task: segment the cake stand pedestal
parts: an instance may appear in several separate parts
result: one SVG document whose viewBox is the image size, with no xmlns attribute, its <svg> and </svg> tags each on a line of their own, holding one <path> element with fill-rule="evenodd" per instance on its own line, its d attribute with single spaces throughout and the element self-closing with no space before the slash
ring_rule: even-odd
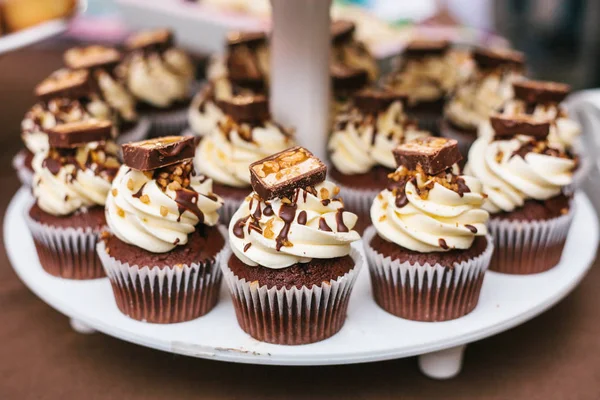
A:
<svg viewBox="0 0 600 400">
<path fill-rule="evenodd" d="M 324 341 L 304 346 L 279 346 L 260 342 L 252 338 L 239 328 L 227 289 L 223 287 L 216 307 L 207 315 L 189 322 L 167 325 L 159 325 L 135 321 L 121 314 L 115 303 L 110 284 L 106 278 L 87 281 L 76 281 L 56 278 L 46 273 L 39 263 L 31 236 L 25 225 L 24 214 L 31 203 L 31 197 L 26 189 L 21 189 L 13 198 L 6 212 L 4 223 L 5 246 L 13 268 L 20 278 L 38 297 L 71 319 L 71 326 L 79 332 L 89 333 L 95 330 L 136 344 L 177 354 L 223 361 L 256 364 L 283 365 L 331 365 L 369 362 L 415 356 L 419 356 L 419 366 L 427 376 L 438 379 L 450 378 L 458 374 L 461 368 L 465 345 L 512 328 L 525 322 L 551 307 L 573 290 L 587 272 L 595 257 L 598 241 L 598 224 L 592 204 L 583 193 L 576 193 L 575 201 L 576 212 L 560 264 L 548 271 L 537 275 L 515 276 L 487 272 L 478 305 L 474 311 L 466 316 L 452 321 L 435 323 L 417 322 L 400 319 L 380 309 L 373 300 L 367 268 L 360 271 L 349 305 L 346 323 L 339 333 Z"/>
</svg>

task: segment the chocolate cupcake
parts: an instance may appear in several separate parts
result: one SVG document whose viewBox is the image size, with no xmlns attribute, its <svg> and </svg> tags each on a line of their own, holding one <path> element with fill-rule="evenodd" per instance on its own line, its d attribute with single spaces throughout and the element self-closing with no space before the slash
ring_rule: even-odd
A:
<svg viewBox="0 0 600 400">
<path fill-rule="evenodd" d="M 240 327 L 254 338 L 270 343 L 292 345 L 311 343 L 326 339 L 339 331 L 343 325 L 352 288 L 363 261 L 359 252 L 351 247 L 351 243 L 360 239 L 359 234 L 353 230 L 357 216 L 344 210 L 342 200 L 337 197 L 339 190 L 333 183 L 326 181 L 326 166 L 303 147 L 294 147 L 250 165 L 253 191 L 244 201 L 233 217 L 229 227 L 229 239 L 233 254 L 221 264 L 230 290 Z"/>
<path fill-rule="evenodd" d="M 443 138 L 422 138 L 401 145 L 393 151 L 399 167 L 390 177 L 389 187 L 381 192 L 374 201 L 371 210 L 372 227 L 367 228 L 363 241 L 370 271 L 373 294 L 378 305 L 386 311 L 399 317 L 419 321 L 446 321 L 466 315 L 476 307 L 483 281 L 493 250 L 491 238 L 487 236 L 486 223 L 490 214 L 481 208 L 485 198 L 482 185 L 477 178 L 457 175 L 458 168 L 457 163 L 461 158 L 456 141 Z"/>
<path fill-rule="evenodd" d="M 496 248 L 490 268 L 495 271 L 513 274 L 528 274 L 542 272 L 552 268 L 559 262 L 573 215 L 569 198 L 563 190 L 572 183 L 575 162 L 571 156 L 548 142 L 551 122 L 541 121 L 528 115 L 496 115 L 491 118 L 492 137 L 485 135 L 476 140 L 470 151 L 466 172 L 479 178 L 483 183 L 487 198 L 483 207 L 491 213 L 489 228 L 494 239 Z"/>
<path fill-rule="evenodd" d="M 47 131 L 59 124 L 84 121 L 89 119 L 114 121 L 116 117 L 114 111 L 104 99 L 101 92 L 94 85 L 89 71 L 83 70 L 72 71 L 67 69 L 61 69 L 53 73 L 36 86 L 35 93 L 38 101 L 25 115 L 21 125 L 21 136 L 26 148 L 19 153 L 12 162 L 23 185 L 32 186 L 33 169 L 31 167 L 31 161 L 36 154 L 45 153 L 49 150 Z M 113 129 L 112 135 L 116 136 L 117 130 Z"/>
<path fill-rule="evenodd" d="M 66 51 L 63 57 L 66 66 L 73 70 L 85 70 L 89 71 L 94 86 L 109 106 L 116 111 L 116 126 L 119 132 L 117 142 L 123 143 L 133 141 L 138 141 L 144 139 L 148 133 L 150 126 L 148 121 L 140 119 L 136 111 L 136 100 L 123 84 L 117 80 L 115 72 L 116 67 L 122 59 L 121 53 L 116 48 L 98 45 L 92 45 L 84 47 L 75 47 Z"/>
<path fill-rule="evenodd" d="M 217 302 L 221 279 L 219 263 L 225 240 L 218 227 L 218 210 L 222 205 L 222 200 L 212 193 L 212 181 L 201 175 L 196 174 L 193 167 L 194 141 L 192 137 L 176 137 L 172 136 L 128 144 L 122 146 L 124 162 L 115 179 L 106 202 L 106 219 L 111 232 L 105 232 L 96 249 L 110 281 L 118 308 L 126 315 L 137 320 L 158 323 L 171 323 L 187 321 L 202 316 L 211 310 Z"/>
<path fill-rule="evenodd" d="M 61 124 L 47 130 L 49 150 L 35 154 L 32 164 L 35 171 L 33 191 L 36 202 L 28 211 L 25 218 L 32 235 L 41 265 L 49 273 L 58 277 L 73 279 L 91 279 L 103 277 L 104 273 L 95 251 L 96 242 L 101 231 L 106 226 L 103 207 L 113 179 L 120 165 L 117 159 L 118 146 L 111 140 L 111 122 L 91 119 L 86 121 Z"/>
<path fill-rule="evenodd" d="M 459 86 L 452 97 L 445 106 L 443 119 L 441 123 L 440 134 L 445 137 L 456 139 L 459 144 L 459 149 L 463 155 L 468 154 L 468 150 L 477 137 L 479 127 L 482 123 L 487 121 L 492 113 L 500 110 L 513 96 L 512 83 L 523 78 L 524 68 L 524 57 L 522 53 L 504 49 L 476 49 L 473 53 L 473 59 L 475 63 L 475 71 L 469 80 L 464 84 Z"/>
<path fill-rule="evenodd" d="M 443 40 L 415 40 L 410 42 L 397 59 L 395 69 L 384 80 L 384 85 L 391 90 L 407 95 L 406 113 L 410 116 L 419 120 L 422 126 L 433 132 L 438 132 L 446 96 L 452 92 L 465 76 L 463 70 L 471 63 L 468 58 L 460 58 L 451 48 L 450 42 Z"/>
<path fill-rule="evenodd" d="M 368 89 L 356 94 L 349 108 L 337 116 L 328 145 L 331 163 L 330 176 L 340 186 L 347 210 L 358 214 L 360 220 L 355 230 L 362 232 L 368 224 L 368 217 L 372 202 L 381 189 L 387 186 L 388 180 L 387 176 L 394 171 L 396 163 L 392 151 L 398 145 L 416 138 L 428 136 L 428 132 L 419 130 L 416 121 L 409 119 L 403 112 L 405 98 L 395 93 L 386 90 Z"/>
<path fill-rule="evenodd" d="M 180 132 L 187 126 L 187 108 L 190 102 L 194 73 L 194 65 L 187 54 L 174 46 L 174 36 L 167 28 L 148 31 L 143 31 L 132 35 L 125 41 L 125 47 L 128 53 L 115 71 L 120 80 L 124 82 L 129 91 L 134 95 L 138 102 L 138 109 L 141 115 L 148 118 L 152 124 L 151 136 L 160 136 Z"/>
<path fill-rule="evenodd" d="M 246 197 L 251 186 L 248 168 L 250 164 L 265 157 L 288 148 L 294 143 L 292 132 L 283 128 L 271 119 L 267 99 L 262 95 L 237 95 L 228 100 L 221 101 L 221 106 L 225 114 L 218 124 L 217 128 L 212 133 L 201 140 L 196 149 L 195 166 L 197 171 L 214 180 L 214 192 L 225 199 L 225 205 L 222 210 L 223 221 L 228 223 L 232 215 Z"/>
</svg>

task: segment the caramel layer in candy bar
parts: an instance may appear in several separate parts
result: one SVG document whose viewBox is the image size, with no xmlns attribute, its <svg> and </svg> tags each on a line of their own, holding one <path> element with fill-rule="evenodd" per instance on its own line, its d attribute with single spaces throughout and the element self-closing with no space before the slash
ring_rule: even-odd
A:
<svg viewBox="0 0 600 400">
<path fill-rule="evenodd" d="M 483 69 L 494 68 L 505 65 L 509 66 L 513 66 L 517 68 L 523 68 L 525 60 L 523 53 L 514 50 L 497 48 L 493 49 L 477 48 L 473 53 L 473 58 L 478 67 Z"/>
<path fill-rule="evenodd" d="M 195 150 L 195 142 L 193 137 L 171 136 L 136 142 L 122 145 L 124 164 L 131 168 L 142 171 L 146 171 L 155 169 L 178 163 L 193 158 Z"/>
<path fill-rule="evenodd" d="M 301 147 L 294 147 L 275 154 L 250 165 L 251 183 L 254 190 L 262 199 L 267 200 L 275 198 L 291 197 L 295 189 L 300 188 L 304 188 L 315 185 L 325 180 L 327 168 L 321 161 L 305 148 Z"/>
<path fill-rule="evenodd" d="M 153 50 L 151 49 L 162 50 L 171 47 L 173 44 L 174 39 L 171 31 L 167 29 L 158 29 L 154 30 L 144 31 L 131 35 L 125 42 L 125 45 L 128 50 Z"/>
<path fill-rule="evenodd" d="M 111 121 L 103 120 L 90 119 L 81 121 L 60 124 L 46 131 L 50 146 L 54 148 L 72 148 L 86 143 L 106 141 L 111 139 L 112 125 Z"/>
<path fill-rule="evenodd" d="M 425 137 L 416 139 L 398 146 L 393 151 L 398 166 L 403 166 L 410 170 L 415 170 L 419 164 L 428 175 L 436 175 L 451 167 L 462 159 L 456 140 L 433 137 Z"/>
<path fill-rule="evenodd" d="M 354 106 L 359 109 L 362 113 L 369 114 L 376 114 L 385 111 L 394 101 L 402 101 L 406 99 L 406 96 L 398 93 L 383 89 L 376 89 L 372 88 L 362 90 L 354 95 L 353 100 Z"/>
<path fill-rule="evenodd" d="M 533 137 L 538 140 L 543 140 L 548 136 L 550 127 L 550 121 L 543 121 L 537 120 L 532 117 L 527 115 L 511 116 L 505 116 L 501 114 L 497 114 L 490 117 L 490 121 L 493 129 L 495 138 L 502 139 L 508 139 L 513 137 L 516 135 L 524 135 Z"/>
<path fill-rule="evenodd" d="M 571 91 L 570 85 L 561 83 L 546 81 L 523 80 L 514 83 L 513 85 L 515 97 L 529 104 L 537 104 L 558 103 L 562 102 Z"/>
<path fill-rule="evenodd" d="M 66 51 L 63 58 L 66 66 L 71 69 L 86 69 L 102 67 L 111 67 L 117 64 L 121 59 L 121 53 L 117 50 L 113 48 L 99 45 L 91 45 L 84 47 L 75 47 Z"/>
<path fill-rule="evenodd" d="M 87 96 L 92 89 L 92 86 L 89 72 L 85 70 L 78 70 L 74 71 L 65 69 L 62 69 L 55 72 L 35 87 L 35 94 L 40 100 L 47 101 L 53 98 L 62 97 L 72 99 L 76 99 Z"/>
</svg>

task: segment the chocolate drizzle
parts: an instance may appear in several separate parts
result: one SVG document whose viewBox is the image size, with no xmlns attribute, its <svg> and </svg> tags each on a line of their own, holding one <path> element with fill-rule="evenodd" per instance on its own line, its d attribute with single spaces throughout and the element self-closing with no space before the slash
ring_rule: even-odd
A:
<svg viewBox="0 0 600 400">
<path fill-rule="evenodd" d="M 53 175 L 57 175 L 61 169 L 62 165 L 58 160 L 49 157 L 45 159 L 44 158 L 42 165 L 43 167 L 48 169 Z"/>
<path fill-rule="evenodd" d="M 263 214 L 266 216 L 273 216 L 274 214 L 274 213 L 271 206 L 269 205 L 267 205 L 263 210 Z"/>
<path fill-rule="evenodd" d="M 470 191 L 470 189 L 465 182 L 463 178 L 459 177 L 457 178 L 456 179 L 457 188 L 457 192 L 461 198 L 462 197 L 464 196 L 464 193 L 469 193 Z"/>
<path fill-rule="evenodd" d="M 289 232 L 291 225 L 294 222 L 297 206 L 296 204 L 282 204 L 279 212 L 279 216 L 283 221 L 285 223 L 276 239 L 276 248 L 279 252 L 282 246 L 289 244 L 288 237 Z"/>
<path fill-rule="evenodd" d="M 251 216 L 248 216 L 241 218 L 238 221 L 237 220 L 233 226 L 232 231 L 235 236 L 240 239 L 244 239 L 245 235 L 243 229 L 246 222 L 249 218 Z"/>
<path fill-rule="evenodd" d="M 325 231 L 327 232 L 331 232 L 332 230 L 327 223 L 324 218 L 321 217 L 319 220 L 319 230 Z"/>
<path fill-rule="evenodd" d="M 246 244 L 243 249 L 243 252 L 245 252 L 250 248 L 252 243 L 251 244 L 250 242 Z"/>
<path fill-rule="evenodd" d="M 442 249 L 447 250 L 449 249 L 449 247 L 446 242 L 443 238 L 440 238 L 438 241 L 439 244 Z"/>
<path fill-rule="evenodd" d="M 345 210 L 341 208 L 336 211 L 336 217 L 337 231 L 340 232 L 349 232 L 348 228 L 345 224 L 343 220 L 343 214 Z"/>
<path fill-rule="evenodd" d="M 463 225 L 474 234 L 476 234 L 478 231 L 476 227 L 472 225 L 468 224 Z"/>
<path fill-rule="evenodd" d="M 302 210 L 298 215 L 297 222 L 301 225 L 306 225 L 307 221 L 307 215 L 306 211 Z"/>
<path fill-rule="evenodd" d="M 132 197 L 137 198 L 139 199 L 143 194 L 143 190 L 146 185 L 147 182 L 144 182 L 140 188 L 136 193 L 132 194 Z"/>
<path fill-rule="evenodd" d="M 179 216 L 177 220 L 179 222 L 183 213 L 186 211 L 188 211 L 196 215 L 200 223 L 204 223 L 204 214 L 199 208 L 197 204 L 198 200 L 198 193 L 192 190 L 186 189 L 183 189 L 175 191 L 175 201 L 178 205 Z"/>
</svg>

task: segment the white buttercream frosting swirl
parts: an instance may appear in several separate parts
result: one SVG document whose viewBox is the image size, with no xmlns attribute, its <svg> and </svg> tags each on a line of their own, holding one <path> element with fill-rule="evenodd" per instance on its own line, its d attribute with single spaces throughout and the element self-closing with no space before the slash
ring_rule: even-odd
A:
<svg viewBox="0 0 600 400">
<path fill-rule="evenodd" d="M 469 160 L 465 170 L 469 174 L 479 178 L 484 184 L 484 190 L 488 197 L 484 205 L 485 209 L 492 213 L 505 212 L 510 212 L 523 205 L 526 199 L 546 200 L 560 194 L 563 187 L 572 183 L 575 161 L 563 155 L 556 149 L 550 146 L 545 142 L 532 142 L 532 138 L 527 136 L 518 136 L 509 140 L 494 140 L 487 136 L 482 136 L 475 141 L 469 152 Z"/>
<path fill-rule="evenodd" d="M 56 158 L 53 150 L 48 154 L 43 152 L 35 154 L 32 164 L 34 170 L 33 193 L 40 208 L 47 213 L 57 216 L 63 216 L 71 214 L 85 207 L 100 206 L 104 205 L 115 172 L 119 165 L 116 156 L 118 148 L 113 142 L 100 143 L 93 142 L 70 151 L 67 163 Z"/>
<path fill-rule="evenodd" d="M 199 222 L 212 227 L 218 223 L 218 211 L 223 203 L 221 199 L 212 193 L 212 181 L 200 175 L 191 177 L 189 187 L 182 189 L 162 188 L 157 178 L 150 172 L 142 172 L 122 165 L 114 181 L 106 205 L 106 219 L 111 232 L 122 241 L 154 253 L 165 253 L 188 242 L 188 235 L 194 231 Z M 181 190 L 187 194 L 186 198 L 192 203 L 182 202 Z"/>
<path fill-rule="evenodd" d="M 336 119 L 336 123 L 328 144 L 331 160 L 336 169 L 342 173 L 348 175 L 365 173 L 375 166 L 380 165 L 394 170 L 396 164 L 392 150 L 400 144 L 421 137 L 429 136 L 429 132 L 419 130 L 415 123 L 409 120 L 403 112 L 401 101 L 394 101 L 385 111 L 375 115 L 365 115 L 353 108 L 347 113 L 340 114 Z"/>
<path fill-rule="evenodd" d="M 134 98 L 121 83 L 117 82 L 107 71 L 99 70 L 94 72 L 95 79 L 105 100 L 113 109 L 117 110 L 122 119 L 129 122 L 136 121 L 138 117 L 136 110 L 136 102 Z"/>
<path fill-rule="evenodd" d="M 350 252 L 351 243 L 360 239 L 359 234 L 353 229 L 357 221 L 357 215 L 343 210 L 343 202 L 335 197 L 340 190 L 333 182 L 325 181 L 310 189 L 296 189 L 290 203 L 278 198 L 264 202 L 255 192 L 248 196 L 233 216 L 229 228 L 229 238 L 233 252 L 244 263 L 251 266 L 259 265 L 265 267 L 275 269 L 285 268 L 298 263 L 306 263 L 313 259 L 326 259 L 347 256 Z"/>
<path fill-rule="evenodd" d="M 219 123 L 217 128 L 209 135 L 204 137 L 197 147 L 195 155 L 195 169 L 220 184 L 233 187 L 250 187 L 250 180 L 249 165 L 254 162 L 278 152 L 282 151 L 292 146 L 294 142 L 290 134 L 278 125 L 271 121 L 266 121 L 259 125 L 252 125 L 245 123 L 236 123 L 227 116 Z"/>
<path fill-rule="evenodd" d="M 371 216 L 372 222 L 379 236 L 406 249 L 423 253 L 448 251 L 454 249 L 466 249 L 470 248 L 476 236 L 485 236 L 487 232 L 486 223 L 489 217 L 489 213 L 481 208 L 484 201 L 483 186 L 477 178 L 466 176 L 451 176 L 454 182 L 445 177 L 446 182 L 456 184 L 456 180 L 462 180 L 462 191 L 456 190 L 452 187 L 434 179 L 417 173 L 412 179 L 408 179 L 405 186 L 401 185 L 393 190 L 385 189 L 375 199 L 371 208 Z M 404 170 L 401 166 L 398 171 Z"/>
</svg>

